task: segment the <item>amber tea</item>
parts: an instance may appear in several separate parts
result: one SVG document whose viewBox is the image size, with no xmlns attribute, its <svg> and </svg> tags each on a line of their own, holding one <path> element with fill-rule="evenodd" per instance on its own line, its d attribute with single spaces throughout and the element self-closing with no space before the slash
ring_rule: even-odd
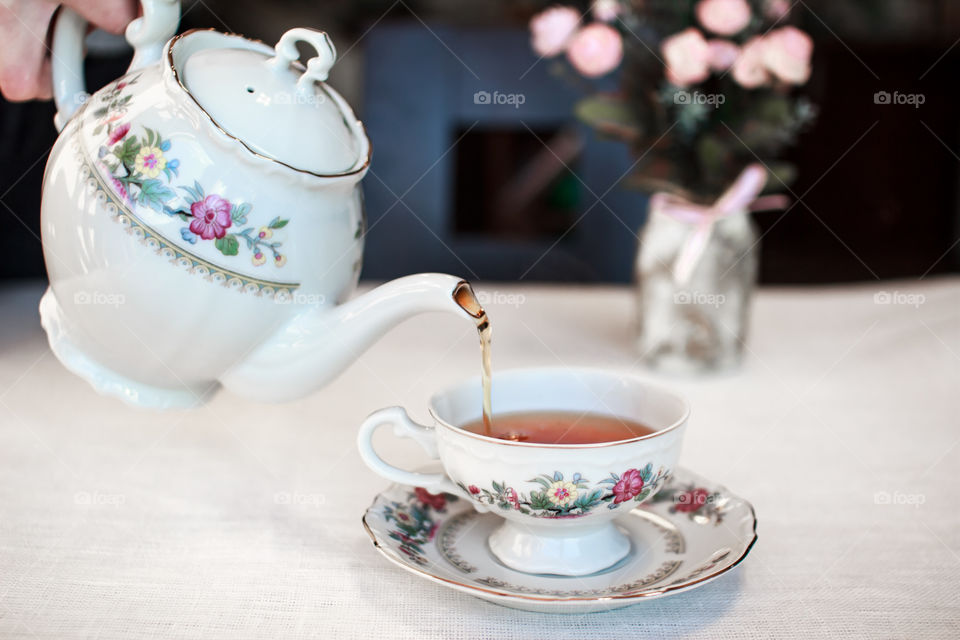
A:
<svg viewBox="0 0 960 640">
<path fill-rule="evenodd" d="M 490 432 L 482 419 L 462 426 L 464 430 L 505 440 L 543 444 L 585 444 L 611 442 L 631 439 L 656 433 L 655 429 L 641 423 L 608 415 L 557 411 L 537 411 L 506 414 L 496 414 Z"/>
</svg>

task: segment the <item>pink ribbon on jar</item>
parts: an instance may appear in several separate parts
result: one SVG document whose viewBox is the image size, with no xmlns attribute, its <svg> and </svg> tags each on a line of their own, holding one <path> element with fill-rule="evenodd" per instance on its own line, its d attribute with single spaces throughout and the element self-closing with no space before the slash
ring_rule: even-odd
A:
<svg viewBox="0 0 960 640">
<path fill-rule="evenodd" d="M 712 235 L 714 225 L 722 218 L 747 210 L 785 209 L 789 201 L 786 196 L 778 195 L 758 197 L 767 182 L 767 171 L 762 165 L 755 163 L 746 167 L 730 187 L 711 205 L 699 205 L 677 195 L 659 192 L 651 197 L 650 210 L 660 212 L 679 221 L 695 225 L 694 231 L 684 244 L 673 267 L 673 275 L 676 283 L 682 285 L 687 284 L 702 256 Z"/>
</svg>

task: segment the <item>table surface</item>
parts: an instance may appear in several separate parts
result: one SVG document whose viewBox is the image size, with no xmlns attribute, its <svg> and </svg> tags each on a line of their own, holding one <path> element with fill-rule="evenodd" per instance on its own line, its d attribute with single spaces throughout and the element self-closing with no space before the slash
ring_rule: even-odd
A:
<svg viewBox="0 0 960 640">
<path fill-rule="evenodd" d="M 426 315 L 399 325 L 329 387 L 301 401 L 281 406 L 256 405 L 223 392 L 198 411 L 163 413 L 142 412 L 99 396 L 60 366 L 47 347 L 35 309 L 43 289 L 36 283 L 0 289 L 0 637 L 204 638 L 287 637 L 463 638 L 762 637 L 960 637 L 960 284 L 960 278 L 807 289 L 765 289 L 757 295 L 746 363 L 735 373 L 695 380 L 657 376 L 637 366 L 631 344 L 632 292 L 621 287 L 480 286 L 493 299 L 494 367 L 590 365 L 637 373 L 683 391 L 694 407 L 681 462 L 752 501 L 758 514 L 759 543 L 738 569 L 699 589 L 615 611 L 578 616 L 541 615 L 502 608 L 424 581 L 392 565 L 377 553 L 359 524 L 364 510 L 386 482 L 364 468 L 355 447 L 356 428 L 365 415 L 385 405 L 402 404 L 421 420 L 431 391 L 477 372 L 479 361 L 475 329 L 450 316 Z M 393 459 L 419 465 L 425 458 L 411 444 L 382 433 Z M 876 302 L 877 292 L 888 292 L 891 303 Z"/>
</svg>

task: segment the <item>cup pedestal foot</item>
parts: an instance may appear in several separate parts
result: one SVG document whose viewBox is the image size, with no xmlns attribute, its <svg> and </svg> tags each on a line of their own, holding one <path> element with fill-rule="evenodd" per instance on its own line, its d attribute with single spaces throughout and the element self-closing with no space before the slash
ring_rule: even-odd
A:
<svg viewBox="0 0 960 640">
<path fill-rule="evenodd" d="M 491 551 L 503 564 L 513 569 L 527 573 L 578 576 L 591 574 L 614 565 L 630 552 L 630 540 L 611 522 L 584 527 L 572 526 L 567 528 L 557 527 L 557 523 L 549 523 L 543 526 L 521 524 L 507 520 L 490 535 L 488 542 Z"/>
</svg>

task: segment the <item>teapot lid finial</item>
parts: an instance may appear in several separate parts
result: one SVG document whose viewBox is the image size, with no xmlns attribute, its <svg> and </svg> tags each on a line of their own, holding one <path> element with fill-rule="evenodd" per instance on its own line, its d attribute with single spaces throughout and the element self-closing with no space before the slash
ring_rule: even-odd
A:
<svg viewBox="0 0 960 640">
<path fill-rule="evenodd" d="M 344 100 L 324 82 L 336 60 L 336 49 L 326 32 L 297 27 L 286 32 L 273 49 L 240 37 L 222 35 L 221 46 L 207 46 L 191 51 L 182 62 L 183 84 L 222 129 L 256 153 L 270 157 L 299 170 L 321 175 L 333 175 L 349 172 L 364 162 L 368 145 L 359 123 Z M 317 52 L 304 66 L 299 63 L 298 41 L 308 43 Z"/>
<path fill-rule="evenodd" d="M 306 86 L 315 81 L 325 82 L 337 56 L 336 49 L 326 32 L 303 28 L 296 28 L 286 31 L 275 46 L 276 56 L 267 62 L 278 70 L 285 69 L 301 57 L 296 46 L 296 42 L 305 42 L 311 45 L 318 55 L 308 60 L 306 70 L 297 82 L 298 88 Z"/>
</svg>

